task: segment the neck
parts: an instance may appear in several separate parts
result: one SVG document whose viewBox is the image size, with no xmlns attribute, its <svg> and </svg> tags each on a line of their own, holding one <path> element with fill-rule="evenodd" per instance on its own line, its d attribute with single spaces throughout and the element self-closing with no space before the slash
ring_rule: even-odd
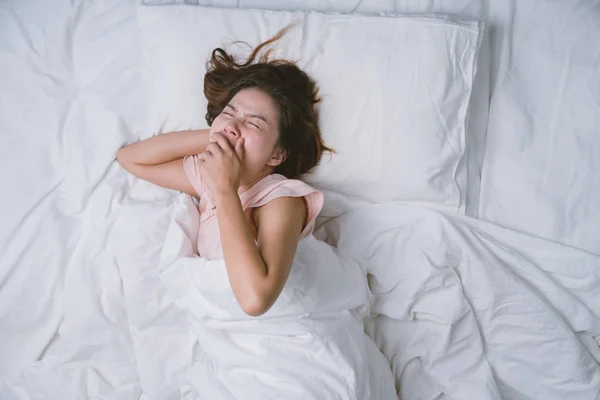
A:
<svg viewBox="0 0 600 400">
<path fill-rule="evenodd" d="M 251 178 L 247 179 L 243 179 L 240 181 L 240 185 L 238 191 L 239 194 L 248 190 L 254 185 L 265 177 L 273 173 L 273 169 L 271 167 L 270 169 L 262 171 L 258 176 Z"/>
</svg>

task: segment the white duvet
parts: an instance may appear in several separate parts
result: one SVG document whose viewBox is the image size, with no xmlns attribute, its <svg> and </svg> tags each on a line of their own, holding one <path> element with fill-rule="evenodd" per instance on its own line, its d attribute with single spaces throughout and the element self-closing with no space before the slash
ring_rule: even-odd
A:
<svg viewBox="0 0 600 400">
<path fill-rule="evenodd" d="M 318 232 L 318 236 L 338 245 L 337 250 L 313 238 L 300 242 L 298 257 L 283 294 L 270 312 L 258 320 L 244 316 L 232 295 L 221 261 L 207 261 L 193 256 L 194 206 L 187 195 L 133 205 L 115 205 L 112 218 L 97 226 L 98 237 L 87 239 L 81 267 L 71 272 L 65 287 L 65 311 L 59 339 L 41 362 L 33 363 L 0 384 L 0 398 L 13 399 L 128 399 L 281 398 L 354 399 L 385 399 L 394 397 L 391 376 L 402 399 L 592 399 L 600 395 L 600 257 L 464 217 L 404 206 L 368 206 L 327 222 Z M 364 273 L 368 273 L 372 293 L 365 288 Z M 363 334 L 363 315 L 368 336 Z"/>
<path fill-rule="evenodd" d="M 130 399 L 143 392 L 148 398 L 223 399 L 279 399 L 283 394 L 290 399 L 394 399 L 396 392 L 389 364 L 364 331 L 362 317 L 368 306 L 369 292 L 363 270 L 356 262 L 311 236 L 300 242 L 292 271 L 281 296 L 265 315 L 257 319 L 245 316 L 231 291 L 223 260 L 203 260 L 193 254 L 194 234 L 197 230 L 198 212 L 188 195 L 181 195 L 173 201 L 159 201 L 133 206 L 115 206 L 111 220 L 99 227 L 100 236 L 88 242 L 82 267 L 69 275 L 64 293 L 67 303 L 58 341 L 44 360 L 21 370 L 17 376 L 0 384 L 0 398 L 36 398 L 37 394 L 62 399 L 100 398 L 105 399 Z"/>
<path fill-rule="evenodd" d="M 364 332 L 362 318 L 358 310 L 368 304 L 369 292 L 363 271 L 357 263 L 325 243 L 309 236 L 299 242 L 292 269 L 282 293 L 269 311 L 259 318 L 248 317 L 241 309 L 232 291 L 224 261 L 202 259 L 194 254 L 192 245 L 196 240 L 193 233 L 197 230 L 198 212 L 190 200 L 177 203 L 165 238 L 159 275 L 170 297 L 187 315 L 198 341 L 201 353 L 186 374 L 187 386 L 181 389 L 189 398 L 208 399 L 278 399 L 284 395 L 288 399 L 392 399 L 396 397 L 393 379 L 387 361 Z"/>
<path fill-rule="evenodd" d="M 374 294 L 367 330 L 390 361 L 403 399 L 597 399 L 600 394 L 600 257 L 459 215 L 445 215 L 423 209 L 389 205 L 367 207 L 347 214 L 327 224 L 320 233 L 324 237 L 336 238 L 338 249 L 363 260 L 370 277 L 370 286 Z"/>
</svg>

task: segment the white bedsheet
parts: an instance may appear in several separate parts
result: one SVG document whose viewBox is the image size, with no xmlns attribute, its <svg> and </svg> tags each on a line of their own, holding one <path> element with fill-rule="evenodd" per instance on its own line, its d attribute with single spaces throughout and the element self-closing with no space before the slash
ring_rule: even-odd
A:
<svg viewBox="0 0 600 400">
<path fill-rule="evenodd" d="M 129 178 L 113 162 L 116 149 L 125 142 L 144 137 L 145 111 L 140 97 L 139 54 L 134 1 L 30 1 L 0 2 L 0 141 L 0 181 L 2 185 L 0 242 L 0 398 L 33 399 L 172 399 L 198 350 L 185 315 L 163 295 L 146 289 L 160 286 L 156 268 L 176 194 Z M 331 238 L 343 247 L 372 259 L 369 271 L 380 278 L 371 281 L 376 295 L 368 330 L 388 358 L 405 398 L 459 398 L 466 393 L 477 393 L 476 398 L 555 398 L 584 399 L 598 397 L 598 294 L 600 265 L 594 255 L 462 217 L 443 217 L 423 211 L 362 210 L 326 225 Z M 598 253 L 597 194 L 597 138 L 597 47 L 593 47 L 598 11 L 593 0 L 563 3 L 538 1 L 528 8 L 513 1 L 370 1 L 285 2 L 286 8 L 368 12 L 444 11 L 491 21 L 497 35 L 492 42 L 492 103 L 479 212 L 487 219 Z M 234 6 L 283 7 L 280 2 L 255 0 L 222 2 Z M 416 236 L 407 251 L 395 241 L 409 231 Z M 117 241 L 115 231 L 128 226 L 131 239 Z M 549 83 L 565 90 L 550 94 L 539 90 Z M 539 30 L 523 44 L 516 43 L 529 34 L 527 23 Z M 385 296 L 384 282 L 399 284 Z M 558 28 L 543 27 L 561 19 L 566 23 Z M 153 237 L 143 226 L 154 223 Z M 452 265 L 441 248 L 457 259 Z M 576 165 L 562 173 L 555 167 Z M 557 149 L 548 160 L 545 149 Z M 369 253 L 379 248 L 376 260 Z"/>
<path fill-rule="evenodd" d="M 60 1 L 51 2 L 0 2 L 0 69 L 2 73 L 2 89 L 0 93 L 0 124 L 2 143 L 0 147 L 0 178 L 2 186 L 0 236 L 0 374 L 9 373 L 41 357 L 55 334 L 63 316 L 63 304 L 69 305 L 70 300 L 62 297 L 67 271 L 80 271 L 87 255 L 82 248 L 86 240 L 93 240 L 98 223 L 110 217 L 112 201 L 119 201 L 118 190 L 107 185 L 107 175 L 115 157 L 115 150 L 129 138 L 138 136 L 144 115 L 137 89 L 137 51 L 134 3 L 108 2 L 76 2 Z"/>
<path fill-rule="evenodd" d="M 319 234 L 337 244 L 339 249 L 363 260 L 370 277 L 370 284 L 374 297 L 367 329 L 390 361 L 403 399 L 594 399 L 600 395 L 600 257 L 459 215 L 444 215 L 424 209 L 390 205 L 363 207 L 329 222 Z"/>
<path fill-rule="evenodd" d="M 600 394 L 600 257 L 465 217 L 416 208 L 382 205 L 365 207 L 328 222 L 318 234 L 362 262 L 368 274 L 373 295 L 366 330 L 389 361 L 402 399 L 458 398 L 497 399 L 590 399 Z M 60 339 L 41 362 L 31 364 L 0 385 L 0 394 L 9 400 L 46 398 L 75 399 L 90 397 L 105 399 L 160 398 L 197 398 L 218 392 L 212 373 L 225 382 L 243 366 L 259 371 L 248 352 L 261 351 L 260 339 L 268 330 L 274 341 L 284 328 L 291 339 L 306 340 L 299 332 L 310 324 L 310 332 L 330 331 L 328 340 L 333 340 L 336 324 L 351 324 L 342 331 L 351 332 L 357 320 L 350 315 L 319 327 L 308 319 L 301 323 L 288 322 L 249 324 L 233 321 L 234 329 L 217 332 L 227 321 L 190 324 L 182 310 L 174 305 L 158 274 L 165 233 L 180 227 L 191 236 L 196 222 L 185 209 L 192 202 L 183 194 L 174 201 L 167 199 L 135 205 L 115 205 L 112 219 L 102 222 L 83 245 L 81 267 L 70 271 L 63 294 L 70 300 L 65 306 Z M 340 369 L 356 362 L 340 353 Z M 284 361 L 276 352 L 264 363 Z M 305 390 L 323 392 L 327 386 L 307 386 Z M 192 250 L 191 241 L 171 248 Z M 277 393 L 277 386 L 270 380 L 263 386 Z M 376 361 L 379 356 L 366 342 L 368 352 Z M 360 344 L 356 341 L 349 349 L 360 350 Z M 215 314 L 209 308 L 197 312 Z M 211 349 L 205 356 L 203 346 Z M 278 352 L 287 348 L 280 343 Z M 226 349 L 234 344 L 239 350 Z M 298 369 L 308 373 L 306 365 Z"/>
<path fill-rule="evenodd" d="M 479 217 L 509 227 L 600 254 L 600 173 L 600 46 L 600 3 L 596 1 L 575 1 L 557 2 L 548 0 L 529 2 L 510 0 L 490 2 L 489 23 L 496 28 L 492 40 L 492 95 L 479 206 Z"/>
</svg>

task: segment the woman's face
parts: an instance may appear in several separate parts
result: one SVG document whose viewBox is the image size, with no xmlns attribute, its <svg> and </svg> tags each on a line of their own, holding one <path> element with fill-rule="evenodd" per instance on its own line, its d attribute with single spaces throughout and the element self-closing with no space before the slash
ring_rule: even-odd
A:
<svg viewBox="0 0 600 400">
<path fill-rule="evenodd" d="M 280 164 L 283 160 L 282 153 L 278 146 L 278 138 L 279 114 L 277 106 L 271 97 L 258 88 L 247 88 L 238 92 L 215 119 L 210 129 L 211 141 L 214 141 L 213 136 L 217 132 L 225 137 L 233 148 L 239 138 L 244 138 L 244 144 L 245 156 L 243 162 L 243 170 L 241 179 L 242 185 L 249 184 L 267 174 L 272 172 L 273 168 Z"/>
</svg>

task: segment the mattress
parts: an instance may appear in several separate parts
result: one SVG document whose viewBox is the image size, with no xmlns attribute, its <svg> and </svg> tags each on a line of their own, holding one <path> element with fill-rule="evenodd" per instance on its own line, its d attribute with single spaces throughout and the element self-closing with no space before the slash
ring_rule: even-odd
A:
<svg viewBox="0 0 600 400">
<path fill-rule="evenodd" d="M 563 3 L 540 1 L 526 4 L 515 1 L 300 1 L 280 2 L 255 0 L 200 2 L 207 5 L 368 13 L 444 12 L 485 21 L 489 30 L 489 89 L 473 100 L 484 104 L 474 117 L 475 157 L 481 157 L 480 188 L 472 193 L 470 217 L 399 205 L 350 205 L 345 215 L 323 223 L 318 236 L 359 259 L 369 277 L 372 299 L 364 328 L 389 363 L 399 397 L 414 399 L 453 398 L 502 399 L 587 399 L 600 397 L 600 248 L 597 241 L 600 193 L 597 171 L 599 160 L 600 76 L 598 72 L 600 9 L 594 0 Z M 0 102 L 2 210 L 0 268 L 0 399 L 62 398 L 145 399 L 185 398 L 184 376 L 200 350 L 184 313 L 167 299 L 155 271 L 168 225 L 182 196 L 127 177 L 114 161 L 115 149 L 128 142 L 147 136 L 136 19 L 137 1 L 74 2 L 59 0 L 51 3 L 7 1 L 0 4 L 0 68 L 3 78 Z M 124 236 L 124 220 L 139 223 Z"/>
</svg>

